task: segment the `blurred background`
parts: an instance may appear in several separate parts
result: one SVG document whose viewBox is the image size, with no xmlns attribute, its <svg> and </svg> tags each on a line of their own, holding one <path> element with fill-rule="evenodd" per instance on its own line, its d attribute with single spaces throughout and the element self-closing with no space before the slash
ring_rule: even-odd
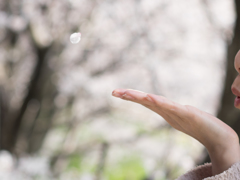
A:
<svg viewBox="0 0 240 180">
<path fill-rule="evenodd" d="M 231 92 L 231 85 L 237 74 L 233 65 L 235 56 L 240 47 L 240 2 L 236 0 L 131 0 L 33 0 L 0 0 L 0 171 L 0 180 L 68 180 L 172 180 L 200 164 L 210 161 L 205 148 L 196 140 L 172 128 L 162 117 L 140 105 L 112 97 L 111 92 L 117 88 L 135 89 L 164 96 L 183 105 L 191 105 L 216 116 L 228 124 L 239 134 L 240 130 L 239 111 L 234 108 L 234 97 Z M 75 32 L 82 32 L 82 38 L 79 44 L 71 44 L 68 37 Z"/>
</svg>

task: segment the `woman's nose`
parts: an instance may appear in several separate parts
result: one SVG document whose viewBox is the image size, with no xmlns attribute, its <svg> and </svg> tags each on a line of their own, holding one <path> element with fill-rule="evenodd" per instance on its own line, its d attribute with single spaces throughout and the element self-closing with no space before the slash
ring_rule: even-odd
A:
<svg viewBox="0 0 240 180">
<path fill-rule="evenodd" d="M 235 89 L 234 88 L 238 90 L 239 92 L 240 90 L 240 75 L 237 75 L 237 76 L 233 82 L 231 88 L 231 89 Z"/>
</svg>

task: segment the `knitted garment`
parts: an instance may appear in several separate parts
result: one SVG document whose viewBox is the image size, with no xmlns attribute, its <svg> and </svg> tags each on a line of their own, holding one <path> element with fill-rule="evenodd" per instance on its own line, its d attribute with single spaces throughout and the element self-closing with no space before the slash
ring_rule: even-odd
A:
<svg viewBox="0 0 240 180">
<path fill-rule="evenodd" d="M 189 171 L 176 179 L 177 180 L 240 180 L 240 162 L 236 162 L 238 163 L 234 163 L 230 168 L 223 172 L 217 175 L 213 176 L 212 175 L 212 164 L 210 163 L 206 163 L 203 165 L 198 166 L 195 168 Z"/>
</svg>

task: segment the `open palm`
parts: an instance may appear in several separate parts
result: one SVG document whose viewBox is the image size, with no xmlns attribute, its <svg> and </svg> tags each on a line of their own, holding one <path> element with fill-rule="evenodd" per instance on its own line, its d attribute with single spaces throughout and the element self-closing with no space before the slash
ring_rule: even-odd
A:
<svg viewBox="0 0 240 180">
<path fill-rule="evenodd" d="M 174 128 L 180 131 L 189 135 L 197 140 L 203 144 L 207 149 L 209 153 L 212 163 L 212 169 L 213 175 L 218 174 L 229 168 L 229 167 L 240 159 L 239 142 L 238 136 L 234 130 L 226 124 L 214 116 L 206 112 L 200 110 L 192 106 L 179 104 L 167 99 L 166 97 L 146 93 L 135 90 L 127 89 L 117 89 L 113 91 L 112 95 L 123 99 L 138 103 L 150 109 L 155 112 L 161 116 Z"/>
</svg>

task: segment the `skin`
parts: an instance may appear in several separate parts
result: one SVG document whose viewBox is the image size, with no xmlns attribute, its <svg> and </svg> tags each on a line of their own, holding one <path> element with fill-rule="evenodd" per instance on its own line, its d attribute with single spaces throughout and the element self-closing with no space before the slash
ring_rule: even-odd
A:
<svg viewBox="0 0 240 180">
<path fill-rule="evenodd" d="M 229 126 L 223 122 L 219 119 L 208 113 L 200 110 L 192 106 L 188 105 L 182 105 L 172 101 L 164 97 L 135 90 L 129 89 L 115 89 L 112 93 L 113 96 L 126 100 L 138 103 L 155 112 L 161 116 L 174 128 L 180 131 L 189 135 L 197 140 L 205 146 L 208 152 L 211 159 L 212 165 L 212 176 L 219 174 L 228 169 L 235 163 L 240 161 L 240 157 L 239 138 L 235 131 Z M 240 52 L 239 50 L 235 58 L 234 66 L 238 73 L 238 75 L 234 81 L 231 88 L 234 89 L 234 88 L 240 92 Z M 238 105 L 236 108 L 240 109 L 240 105 Z"/>
</svg>

